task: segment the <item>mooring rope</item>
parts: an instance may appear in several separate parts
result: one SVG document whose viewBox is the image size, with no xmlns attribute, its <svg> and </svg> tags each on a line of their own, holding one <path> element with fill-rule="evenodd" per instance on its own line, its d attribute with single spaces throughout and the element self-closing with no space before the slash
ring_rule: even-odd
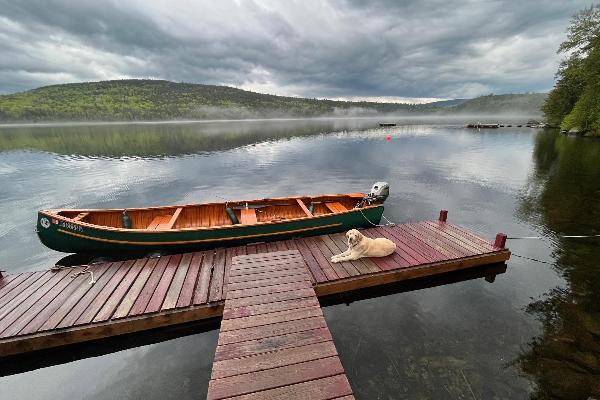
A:
<svg viewBox="0 0 600 400">
<path fill-rule="evenodd" d="M 89 282 L 90 285 L 95 285 L 96 281 L 93 273 L 94 272 L 88 269 L 94 264 L 87 264 L 84 269 L 80 271 L 74 272 L 69 277 L 74 278 L 80 275 L 89 273 L 91 278 Z M 72 269 L 77 268 L 82 266 L 67 266 L 55 265 L 55 266 L 51 268 L 51 270 L 58 271 L 58 270 L 67 269 Z"/>
<path fill-rule="evenodd" d="M 600 234 L 596 235 L 560 235 L 554 237 L 563 238 L 589 238 L 600 237 Z M 543 236 L 524 236 L 522 237 L 507 237 L 507 239 L 537 239 L 539 240 L 547 238 Z"/>
<path fill-rule="evenodd" d="M 511 252 L 511 255 L 516 257 L 521 258 L 528 260 L 537 262 L 550 265 L 556 265 L 556 263 L 549 262 L 537 259 L 524 256 Z"/>
<path fill-rule="evenodd" d="M 363 212 L 361 208 L 359 208 L 359 210 L 364 219 L 372 225 L 376 227 L 381 227 L 394 226 L 397 224 L 387 219 L 382 213 L 382 218 L 386 220 L 387 222 L 387 224 L 376 224 L 370 220 L 369 219 Z"/>
</svg>

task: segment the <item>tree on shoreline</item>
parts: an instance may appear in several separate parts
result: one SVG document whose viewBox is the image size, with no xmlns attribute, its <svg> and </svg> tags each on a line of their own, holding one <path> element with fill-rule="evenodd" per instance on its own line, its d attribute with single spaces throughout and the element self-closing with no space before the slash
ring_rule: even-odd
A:
<svg viewBox="0 0 600 400">
<path fill-rule="evenodd" d="M 567 56 L 561 63 L 557 73 L 557 81 L 555 87 L 550 93 L 544 105 L 543 110 L 549 123 L 555 125 L 559 125 L 566 130 L 574 129 L 591 135 L 600 136 L 600 3 L 583 10 L 574 16 L 567 32 L 567 39 L 560 45 L 558 52 Z"/>
</svg>

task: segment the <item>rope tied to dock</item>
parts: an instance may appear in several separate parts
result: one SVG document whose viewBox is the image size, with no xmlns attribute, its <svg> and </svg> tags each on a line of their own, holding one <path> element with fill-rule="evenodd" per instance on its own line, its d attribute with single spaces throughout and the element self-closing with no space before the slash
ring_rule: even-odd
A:
<svg viewBox="0 0 600 400">
<path fill-rule="evenodd" d="M 512 256 L 513 256 L 531 261 L 537 262 L 545 264 L 554 266 L 557 265 L 556 263 L 545 261 L 529 257 L 517 254 L 513 252 L 511 252 Z"/>
<path fill-rule="evenodd" d="M 397 224 L 384 217 L 386 216 L 382 214 L 382 218 L 386 220 L 388 222 L 385 224 L 376 224 L 370 220 L 368 218 L 363 212 L 361 208 L 359 208 L 359 210 L 364 219 L 372 225 L 376 227 L 381 227 L 394 226 Z"/>
<path fill-rule="evenodd" d="M 88 284 L 93 286 L 96 282 L 93 271 L 89 270 L 89 268 L 94 265 L 92 264 L 87 264 L 83 270 L 74 272 L 69 276 L 74 279 L 75 278 L 80 275 L 87 274 L 89 273 L 91 278 Z M 56 271 L 64 269 L 72 269 L 77 268 L 82 266 L 67 266 L 55 265 L 55 266 L 51 268 L 51 270 Z"/>
</svg>

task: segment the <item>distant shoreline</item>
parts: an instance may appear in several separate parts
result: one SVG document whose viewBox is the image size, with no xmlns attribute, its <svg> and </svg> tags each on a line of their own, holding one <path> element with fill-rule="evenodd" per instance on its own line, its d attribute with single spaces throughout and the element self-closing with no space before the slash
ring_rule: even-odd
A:
<svg viewBox="0 0 600 400">
<path fill-rule="evenodd" d="M 518 121 L 530 119 L 543 119 L 541 115 L 534 115 L 524 114 L 518 115 L 512 114 L 498 115 L 461 115 L 420 114 L 416 115 L 380 116 L 357 116 L 339 117 L 333 116 L 315 117 L 263 118 L 227 119 L 197 119 L 175 120 L 148 120 L 140 121 L 136 120 L 126 121 L 55 121 L 33 122 L 10 122 L 4 123 L 0 122 L 0 128 L 39 127 L 68 127 L 138 125 L 173 125 L 222 123 L 273 122 L 300 121 L 320 121 L 343 120 L 371 120 L 375 123 L 379 121 L 416 120 L 431 120 L 464 122 L 477 121 Z"/>
</svg>

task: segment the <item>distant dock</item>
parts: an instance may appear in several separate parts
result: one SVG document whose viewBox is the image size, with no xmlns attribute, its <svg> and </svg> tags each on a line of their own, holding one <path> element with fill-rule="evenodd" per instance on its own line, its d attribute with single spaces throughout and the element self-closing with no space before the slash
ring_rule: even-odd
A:
<svg viewBox="0 0 600 400">
<path fill-rule="evenodd" d="M 332 255 L 344 251 L 347 247 L 344 234 L 327 235 L 152 258 L 94 264 L 89 266 L 6 275 L 0 277 L 0 357 L 120 335 L 222 316 L 229 285 L 233 259 L 238 256 L 287 251 L 299 251 L 308 270 L 312 287 L 317 297 L 350 292 L 365 288 L 506 261 L 511 257 L 501 235 L 492 243 L 458 226 L 445 221 L 445 213 L 441 213 L 440 220 L 418 222 L 363 230 L 364 235 L 372 237 L 386 237 L 397 243 L 397 252 L 387 257 L 332 264 L 329 259 Z M 284 284 L 286 278 L 272 280 L 269 285 Z M 92 272 L 95 284 L 89 284 Z M 273 299 L 283 294 L 273 293 Z"/>
</svg>

